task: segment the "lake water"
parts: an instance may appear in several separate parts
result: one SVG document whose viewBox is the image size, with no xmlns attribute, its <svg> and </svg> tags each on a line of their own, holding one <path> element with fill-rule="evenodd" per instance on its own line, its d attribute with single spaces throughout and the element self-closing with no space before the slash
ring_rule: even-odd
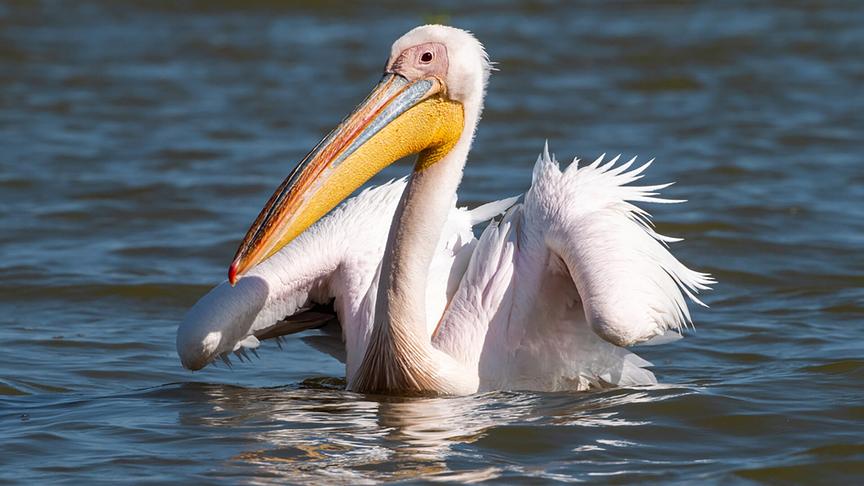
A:
<svg viewBox="0 0 864 486">
<path fill-rule="evenodd" d="M 0 20 L 0 342 L 0 483 L 280 483 L 360 483 L 387 480 L 487 480 L 533 484 L 556 481 L 698 483 L 799 482 L 848 483 L 864 478 L 864 50 L 864 3 L 795 1 L 590 3 L 389 2 L 373 7 L 336 2 L 179 2 L 1 2 Z M 674 250 L 685 262 L 715 275 L 720 283 L 705 299 L 712 309 L 695 309 L 696 330 L 676 343 L 637 351 L 652 362 L 662 386 L 586 393 L 492 393 L 453 399 L 378 398 L 344 392 L 341 365 L 290 338 L 282 350 L 265 342 L 259 361 L 191 373 L 181 368 L 174 347 L 175 329 L 187 308 L 224 276 L 236 246 L 266 199 L 300 157 L 374 86 L 392 41 L 413 26 L 434 20 L 474 30 L 498 65 L 460 196 L 468 205 L 525 191 L 530 169 L 546 138 L 561 160 L 610 153 L 656 158 L 647 182 L 678 181 L 665 193 L 688 204 L 652 208 L 661 232 L 688 239 Z M 408 172 L 406 163 L 387 169 L 378 181 Z"/>
</svg>

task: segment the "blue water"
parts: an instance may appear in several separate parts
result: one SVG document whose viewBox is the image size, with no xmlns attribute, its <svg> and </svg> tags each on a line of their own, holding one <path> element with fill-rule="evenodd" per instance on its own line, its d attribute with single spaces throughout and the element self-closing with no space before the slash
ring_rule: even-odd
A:
<svg viewBox="0 0 864 486">
<path fill-rule="evenodd" d="M 0 483 L 82 482 L 95 483 L 363 483 L 392 480 L 496 480 L 504 482 L 855 483 L 864 477 L 864 171 L 861 148 L 864 137 L 864 3 L 810 2 L 470 3 L 386 2 L 378 6 L 263 1 L 249 2 L 2 2 L 0 11 L 0 343 Z M 265 343 L 260 361 L 192 373 L 182 369 L 174 351 L 174 331 L 185 310 L 223 277 L 237 244 L 267 198 L 299 158 L 374 86 L 392 41 L 412 27 L 432 20 L 472 29 L 498 64 L 460 196 L 469 205 L 523 191 L 530 183 L 530 169 L 546 138 L 561 159 L 612 153 L 656 159 L 647 182 L 678 181 L 665 193 L 688 204 L 653 208 L 660 232 L 687 238 L 673 250 L 686 263 L 715 275 L 720 282 L 694 315 L 697 329 L 679 342 L 637 351 L 653 363 L 662 386 L 583 393 L 493 393 L 454 399 L 383 399 L 344 392 L 341 365 L 292 339 L 281 350 Z M 378 180 L 407 173 L 407 164 L 387 169 Z"/>
</svg>

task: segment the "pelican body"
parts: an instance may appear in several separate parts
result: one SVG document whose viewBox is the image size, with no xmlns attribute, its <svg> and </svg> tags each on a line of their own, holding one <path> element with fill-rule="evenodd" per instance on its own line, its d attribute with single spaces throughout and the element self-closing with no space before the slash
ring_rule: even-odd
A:
<svg viewBox="0 0 864 486">
<path fill-rule="evenodd" d="M 471 210 L 456 207 L 456 194 L 482 109 L 491 64 L 482 45 L 469 33 L 452 27 L 429 25 L 413 29 L 393 44 L 382 79 L 365 101 L 304 158 L 277 189 L 243 239 L 228 272 L 228 280 L 214 288 L 189 311 L 177 332 L 177 350 L 184 366 L 195 371 L 214 361 L 259 345 L 260 341 L 318 327 L 325 333 L 307 338 L 313 346 L 345 362 L 348 389 L 363 393 L 461 395 L 490 390 L 581 390 L 596 386 L 629 386 L 656 382 L 646 362 L 625 348 L 681 332 L 690 322 L 687 300 L 702 304 L 695 295 L 713 282 L 709 275 L 690 270 L 669 253 L 668 244 L 676 240 L 653 232 L 649 215 L 635 203 L 671 203 L 657 195 L 667 185 L 635 186 L 647 166 L 601 157 L 587 166 L 575 161 L 562 170 L 546 147 L 534 165 L 532 186 L 522 197 L 499 200 Z M 346 198 L 387 165 L 416 153 L 414 170 L 406 177 Z M 472 229 L 482 223 L 488 224 L 478 240 Z"/>
</svg>

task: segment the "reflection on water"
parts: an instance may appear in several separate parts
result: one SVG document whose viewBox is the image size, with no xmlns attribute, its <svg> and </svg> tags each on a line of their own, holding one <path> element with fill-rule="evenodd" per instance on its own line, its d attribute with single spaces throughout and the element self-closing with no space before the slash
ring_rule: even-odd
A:
<svg viewBox="0 0 864 486">
<path fill-rule="evenodd" d="M 307 382 L 305 386 L 254 389 L 216 385 L 186 384 L 153 392 L 162 397 L 179 396 L 198 405 L 190 410 L 180 408 L 179 421 L 182 426 L 211 428 L 215 437 L 254 426 L 254 431 L 247 438 L 249 447 L 235 453 L 228 461 L 254 467 L 254 476 L 312 483 L 323 480 L 350 483 L 423 478 L 438 481 L 476 481 L 496 478 L 509 474 L 526 474 L 537 478 L 556 479 L 556 475 L 513 464 L 493 464 L 484 451 L 486 442 L 494 443 L 493 450 L 502 455 L 532 453 L 549 441 L 530 429 L 540 426 L 570 427 L 590 433 L 591 429 L 644 426 L 650 423 L 621 417 L 615 410 L 626 405 L 660 401 L 694 393 L 686 388 L 659 386 L 638 390 L 567 394 L 541 394 L 502 392 L 455 398 L 419 398 L 373 397 L 356 394 L 316 382 Z M 596 438 L 574 448 L 581 452 L 600 452 L 639 445 L 632 441 Z"/>
<path fill-rule="evenodd" d="M 425 2 L 385 0 L 382 4 L 259 0 L 91 2 L 45 1 L 0 3 L 0 343 L 0 483 L 360 483 L 388 479 L 628 482 L 738 483 L 743 481 L 857 483 L 864 474 L 864 258 L 864 171 L 862 167 L 864 2 L 765 1 L 761 2 Z M 456 399 L 390 399 L 343 392 L 341 365 L 292 338 L 281 351 L 266 342 L 257 361 L 191 373 L 181 368 L 174 350 L 175 329 L 183 313 L 223 276 L 241 235 L 291 166 L 373 86 L 393 39 L 431 17 L 474 31 L 498 64 L 459 197 L 468 206 L 526 190 L 532 164 L 547 138 L 560 160 L 610 153 L 656 159 L 644 182 L 678 181 L 667 196 L 689 201 L 676 207 L 651 207 L 661 233 L 688 239 L 676 252 L 684 261 L 715 275 L 721 284 L 705 298 L 711 310 L 695 309 L 696 329 L 674 344 L 638 349 L 665 386 L 571 394 L 495 393 Z M 406 165 L 388 168 L 378 181 L 405 174 Z"/>
<path fill-rule="evenodd" d="M 235 460 L 254 465 L 265 476 L 280 476 L 294 480 L 320 481 L 322 473 L 334 480 L 345 481 L 367 479 L 401 479 L 433 476 L 454 477 L 446 461 L 453 458 L 453 447 L 472 442 L 488 428 L 505 425 L 521 419 L 530 413 L 530 403 L 497 403 L 490 397 L 407 399 L 383 397 L 378 401 L 341 391 L 321 389 L 277 389 L 257 390 L 209 387 L 202 392 L 212 406 L 213 417 L 193 417 L 212 426 L 228 425 L 219 417 L 229 412 L 237 422 L 264 421 L 277 426 L 255 436 L 256 448 L 235 455 Z M 494 468 L 479 473 L 485 477 L 492 477 L 497 473 Z M 475 472 L 460 476 L 465 481 Z"/>
</svg>

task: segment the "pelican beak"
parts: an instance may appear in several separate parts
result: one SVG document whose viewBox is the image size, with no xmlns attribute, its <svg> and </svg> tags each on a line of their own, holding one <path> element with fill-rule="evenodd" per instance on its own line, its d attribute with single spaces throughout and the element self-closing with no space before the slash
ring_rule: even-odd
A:
<svg viewBox="0 0 864 486">
<path fill-rule="evenodd" d="M 368 97 L 303 159 L 277 189 L 246 234 L 229 269 L 229 280 L 232 285 L 248 270 L 271 256 L 299 235 L 386 166 L 408 155 L 421 154 L 415 170 L 421 170 L 439 160 L 455 145 L 462 133 L 464 118 L 462 104 L 447 98 L 445 84 L 437 78 L 432 77 L 411 81 L 397 73 L 387 73 Z"/>
</svg>

